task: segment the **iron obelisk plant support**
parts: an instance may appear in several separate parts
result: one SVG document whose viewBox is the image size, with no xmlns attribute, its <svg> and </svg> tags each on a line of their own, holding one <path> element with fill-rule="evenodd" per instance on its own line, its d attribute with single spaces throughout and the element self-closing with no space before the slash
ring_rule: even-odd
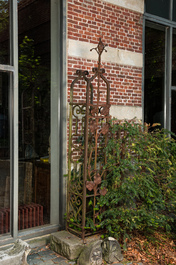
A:
<svg viewBox="0 0 176 265">
<path fill-rule="evenodd" d="M 104 75 L 105 70 L 101 68 L 101 57 L 106 45 L 105 46 L 100 38 L 97 48 L 90 49 L 96 51 L 98 55 L 98 67 L 92 69 L 93 73 L 94 73 L 92 77 L 88 77 L 88 71 L 76 70 L 77 77 L 72 82 L 70 90 L 69 132 L 69 142 L 68 165 L 68 187 L 67 210 L 67 229 L 72 232 L 82 237 L 84 241 L 85 236 L 93 234 L 100 223 L 98 218 L 101 210 L 96 207 L 98 196 L 106 194 L 106 188 L 101 189 L 102 180 L 106 178 L 106 173 L 103 167 L 106 162 L 105 147 L 107 143 L 109 131 L 109 121 L 110 117 L 109 113 L 110 103 L 110 87 L 109 83 Z M 76 91 L 80 91 L 80 84 L 82 89 L 86 94 L 85 101 L 75 98 Z"/>
</svg>

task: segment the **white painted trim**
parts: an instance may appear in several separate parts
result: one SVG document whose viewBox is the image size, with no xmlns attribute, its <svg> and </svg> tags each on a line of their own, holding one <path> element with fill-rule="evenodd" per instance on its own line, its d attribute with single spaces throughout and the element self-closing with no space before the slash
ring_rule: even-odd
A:
<svg viewBox="0 0 176 265">
<path fill-rule="evenodd" d="M 143 57 L 142 53 L 138 53 L 120 49 L 116 48 L 107 47 L 107 52 L 102 53 L 102 61 L 107 62 L 113 63 L 121 65 L 127 65 L 137 67 L 143 67 Z M 97 45 L 88 42 L 84 42 L 70 39 L 68 39 L 68 55 L 74 57 L 86 59 L 93 60 L 97 61 L 97 54 L 95 50 L 94 49 L 91 53 L 89 50 Z"/>
<path fill-rule="evenodd" d="M 143 14 L 144 12 L 144 0 L 104 0 L 104 2 L 107 2 L 121 7 L 129 9 L 133 11 L 135 11 Z"/>
<path fill-rule="evenodd" d="M 128 106 L 111 105 L 110 112 L 110 116 L 111 114 L 112 118 L 116 118 L 120 120 L 130 120 L 136 118 L 134 119 L 142 120 L 142 107 Z"/>
</svg>

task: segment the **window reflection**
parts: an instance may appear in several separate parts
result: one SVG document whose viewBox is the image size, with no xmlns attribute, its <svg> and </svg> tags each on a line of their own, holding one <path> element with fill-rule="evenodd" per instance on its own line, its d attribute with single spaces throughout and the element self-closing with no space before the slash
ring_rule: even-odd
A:
<svg viewBox="0 0 176 265">
<path fill-rule="evenodd" d="M 151 14 L 159 16 L 164 18 L 169 19 L 170 0 L 147 0 L 145 1 L 146 5 L 146 12 Z"/>
<path fill-rule="evenodd" d="M 49 160 L 50 116 L 50 1 L 46 0 L 22 0 L 18 3 L 19 21 L 19 94 L 19 162 L 19 229 L 24 229 L 50 223 L 50 165 Z M 25 214 L 28 218 L 26 222 Z"/>
<path fill-rule="evenodd" d="M 0 63 L 3 64 L 10 64 L 9 47 L 10 47 L 9 42 L 9 1 L 7 0 L 0 0 Z"/>
<path fill-rule="evenodd" d="M 145 81 L 144 104 L 144 112 L 145 114 L 144 121 L 150 124 L 157 123 L 161 124 L 161 127 L 164 127 L 164 92 L 165 60 L 165 28 L 153 23 L 148 23 L 145 32 L 146 32 L 145 41 Z"/>
<path fill-rule="evenodd" d="M 176 134 L 176 91 L 174 90 L 172 90 L 172 94 L 171 109 L 171 131 Z"/>
<path fill-rule="evenodd" d="M 173 38 L 172 53 L 172 86 L 176 86 L 176 29 L 174 29 L 173 32 Z"/>
<path fill-rule="evenodd" d="M 173 0 L 173 21 L 175 21 L 176 23 L 176 0 Z"/>
<path fill-rule="evenodd" d="M 10 231 L 10 143 L 9 112 L 9 74 L 7 73 L 0 72 L 0 235 L 11 232 Z"/>
</svg>

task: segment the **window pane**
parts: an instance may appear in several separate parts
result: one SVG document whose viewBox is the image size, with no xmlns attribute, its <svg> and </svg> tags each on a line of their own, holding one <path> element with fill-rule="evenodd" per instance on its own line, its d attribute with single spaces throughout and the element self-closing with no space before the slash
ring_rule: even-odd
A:
<svg viewBox="0 0 176 265">
<path fill-rule="evenodd" d="M 0 235 L 10 232 L 10 138 L 9 117 L 9 74 L 7 73 L 0 72 Z"/>
<path fill-rule="evenodd" d="M 0 64 L 10 64 L 9 47 L 10 47 L 9 42 L 9 1 L 7 0 L 0 0 Z"/>
<path fill-rule="evenodd" d="M 172 53 L 172 86 L 176 86 L 176 29 L 174 29 L 173 32 L 173 38 Z"/>
<path fill-rule="evenodd" d="M 172 95 L 171 106 L 171 131 L 175 133 L 176 135 L 176 91 L 172 90 L 172 94 L 171 97 Z"/>
<path fill-rule="evenodd" d="M 176 0 L 173 0 L 173 21 L 176 21 Z"/>
<path fill-rule="evenodd" d="M 19 229 L 23 229 L 50 223 L 50 165 L 49 161 L 50 135 L 50 0 L 33 0 L 31 1 L 21 0 L 18 5 L 19 29 L 19 114 L 19 159 L 20 157 L 19 166 Z M 28 215 L 28 222 L 24 217 L 23 212 Z"/>
<path fill-rule="evenodd" d="M 151 14 L 159 16 L 164 18 L 169 19 L 170 0 L 146 0 L 146 12 Z"/>
<path fill-rule="evenodd" d="M 147 123 L 152 125 L 154 123 L 160 123 L 163 128 L 164 124 L 164 87 L 165 65 L 165 29 L 159 25 L 151 23 L 146 26 L 145 37 L 145 76 L 144 99 L 144 112 L 145 116 L 144 118 Z"/>
</svg>

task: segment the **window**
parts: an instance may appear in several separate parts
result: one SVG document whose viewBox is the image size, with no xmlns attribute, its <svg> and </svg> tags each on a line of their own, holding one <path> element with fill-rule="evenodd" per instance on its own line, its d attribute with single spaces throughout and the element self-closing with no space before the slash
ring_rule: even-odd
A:
<svg viewBox="0 0 176 265">
<path fill-rule="evenodd" d="M 157 123 L 161 124 L 161 127 L 164 127 L 164 102 L 165 80 L 165 61 L 166 63 L 165 54 L 165 27 L 151 22 L 146 22 L 145 35 L 145 82 L 144 99 L 145 97 L 144 105 L 145 121 L 149 124 Z"/>
<path fill-rule="evenodd" d="M 146 12 L 154 15 L 168 19 L 169 19 L 170 7 L 170 0 L 147 0 L 146 3 Z"/>
<path fill-rule="evenodd" d="M 2 64 L 10 64 L 10 30 L 9 26 L 10 22 L 9 12 L 10 6 L 10 1 L 6 1 L 8 0 L 4 1 L 0 1 L 0 18 L 1 16 L 0 25 L 0 62 Z"/>
<path fill-rule="evenodd" d="M 176 88 L 176 29 L 173 29 L 173 35 L 172 40 L 173 38 L 172 45 L 172 86 L 175 86 Z"/>
<path fill-rule="evenodd" d="M 64 10 L 66 9 L 64 1 L 46 0 L 2 0 L 0 3 L 0 45 L 0 244 L 3 244 L 4 234 L 10 241 L 12 236 L 15 240 L 19 236 L 24 238 L 42 234 L 46 231 L 56 231 L 63 220 L 64 209 L 63 184 L 63 173 L 64 155 L 60 156 L 64 151 L 64 137 L 66 128 L 65 115 L 60 108 L 64 108 L 64 101 L 65 94 L 60 88 L 64 89 L 63 83 L 65 84 L 64 76 L 65 66 L 63 48 L 64 37 L 63 30 L 65 23 L 62 16 Z M 27 229 L 35 227 L 35 230 Z"/>
<path fill-rule="evenodd" d="M 173 29 L 172 44 L 172 78 L 171 95 L 171 125 L 171 129 L 176 135 L 176 29 Z"/>
<path fill-rule="evenodd" d="M 176 23 L 176 0 L 173 0 L 173 21 L 175 21 Z"/>
<path fill-rule="evenodd" d="M 51 64 L 51 33 L 50 12 L 51 0 L 34 0 L 30 1 L 22 0 L 18 3 L 18 24 L 19 78 L 19 200 L 19 230 L 50 223 L 50 136 L 50 100 L 51 90 L 50 86 L 51 82 L 50 78 Z M 24 215 L 30 212 L 31 220 L 25 221 Z"/>
<path fill-rule="evenodd" d="M 165 0 L 158 1 L 145 0 L 145 12 L 144 16 L 145 20 L 145 55 L 144 94 L 144 121 L 151 124 L 158 123 L 163 127 L 176 133 L 175 116 L 175 103 L 176 97 L 175 93 L 176 89 L 176 80 L 175 76 L 176 72 L 176 65 L 175 63 L 176 57 L 176 0 L 165 1 Z"/>
</svg>

